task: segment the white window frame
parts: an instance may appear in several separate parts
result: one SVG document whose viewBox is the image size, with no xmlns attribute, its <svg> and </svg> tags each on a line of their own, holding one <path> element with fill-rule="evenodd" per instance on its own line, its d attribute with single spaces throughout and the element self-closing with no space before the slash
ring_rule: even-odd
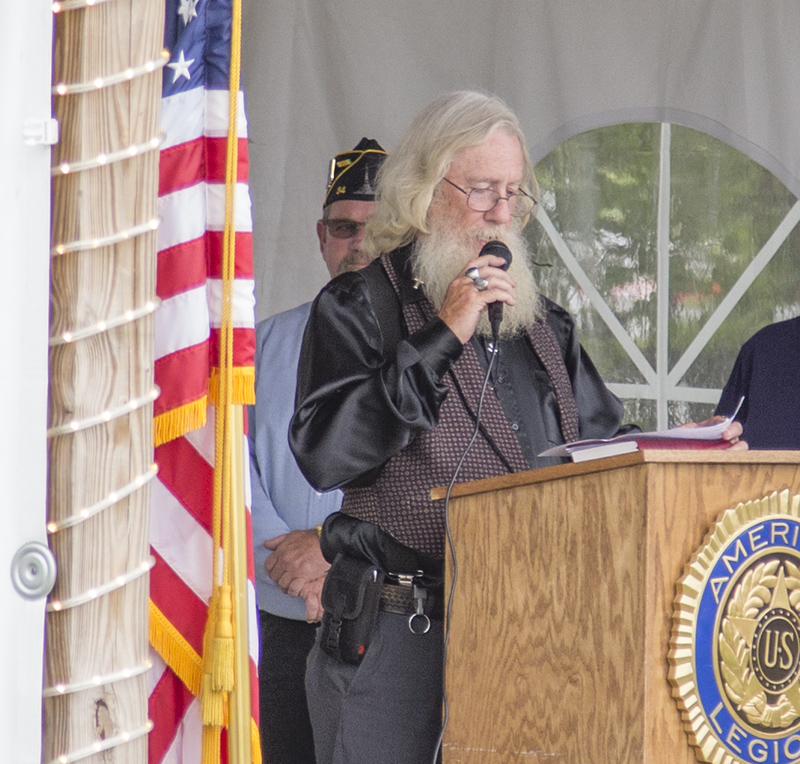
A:
<svg viewBox="0 0 800 764">
<path fill-rule="evenodd" d="M 671 164 L 671 123 L 661 123 L 659 181 L 657 211 L 657 338 L 655 368 L 636 345 L 553 224 L 545 209 L 540 208 L 536 217 L 558 254 L 585 295 L 644 378 L 644 383 L 608 383 L 608 387 L 622 399 L 642 399 L 655 401 L 658 430 L 668 428 L 668 404 L 675 401 L 714 404 L 719 400 L 721 389 L 679 385 L 683 377 L 745 293 L 768 264 L 800 220 L 800 199 L 796 202 L 717 307 L 679 359 L 670 370 L 668 359 L 669 335 L 669 283 Z"/>
</svg>

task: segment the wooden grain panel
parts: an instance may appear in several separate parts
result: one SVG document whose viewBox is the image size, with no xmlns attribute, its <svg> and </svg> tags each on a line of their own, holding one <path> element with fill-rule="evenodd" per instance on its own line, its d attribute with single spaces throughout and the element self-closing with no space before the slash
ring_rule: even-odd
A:
<svg viewBox="0 0 800 764">
<path fill-rule="evenodd" d="M 453 634 L 468 632 L 466 639 L 452 642 L 447 662 L 461 665 L 457 676 L 449 680 L 453 701 L 446 745 L 448 762 L 594 760 L 598 751 L 615 751 L 619 761 L 633 761 L 641 743 L 642 681 L 630 667 L 630 658 L 643 644 L 642 565 L 644 524 L 631 511 L 636 482 L 618 483 L 607 473 L 475 497 L 474 511 L 461 512 L 454 506 L 452 520 L 455 537 L 470 539 L 457 553 L 461 570 L 451 623 Z M 485 703 L 456 701 L 472 692 L 469 687 L 479 687 Z M 482 591 L 495 591 L 490 613 L 484 613 Z M 591 730 L 591 735 L 574 735 L 578 727 Z"/>
<path fill-rule="evenodd" d="M 68 344 L 53 345 L 50 350 L 49 427 L 92 417 L 150 393 L 154 386 L 153 316 Z M 113 592 L 61 612 L 48 612 L 46 622 L 45 685 L 73 684 L 144 666 L 148 659 L 148 577 L 144 576 Z M 50 438 L 48 460 L 48 523 L 56 523 L 102 501 L 146 472 L 153 460 L 152 405 L 105 423 Z M 113 246 L 54 255 L 51 270 L 51 337 L 90 327 L 144 305 L 155 298 L 156 234 L 152 232 Z M 54 15 L 54 82 L 81 83 L 157 59 L 163 46 L 164 5 L 154 0 L 120 0 Z M 154 150 L 114 163 L 52 179 L 52 245 L 114 235 L 157 217 L 158 152 Z M 134 569 L 149 558 L 149 487 L 144 487 L 84 522 L 51 534 L 49 541 L 58 563 L 58 576 L 50 601 L 77 597 Z M 158 72 L 84 94 L 73 94 L 54 98 L 54 113 L 59 122 L 60 141 L 52 150 L 53 162 L 89 160 L 148 141 L 158 134 L 162 73 Z M 143 725 L 147 719 L 147 679 L 142 675 L 44 699 L 42 760 L 51 761 Z M 148 759 L 146 736 L 83 759 L 88 764 L 140 764 Z"/>
<path fill-rule="evenodd" d="M 689 764 L 694 762 L 667 679 L 667 658 L 675 584 L 712 523 L 726 507 L 784 487 L 798 489 L 800 452 L 782 452 L 773 464 L 763 464 L 756 453 L 709 458 L 705 451 L 691 464 L 676 460 L 673 452 L 663 452 L 664 458 L 643 452 L 602 460 L 604 464 L 564 466 L 464 485 L 450 507 L 458 570 L 447 663 L 450 716 L 444 744 L 444 761 L 450 764 L 537 762 L 567 762 L 571 764 Z"/>
</svg>

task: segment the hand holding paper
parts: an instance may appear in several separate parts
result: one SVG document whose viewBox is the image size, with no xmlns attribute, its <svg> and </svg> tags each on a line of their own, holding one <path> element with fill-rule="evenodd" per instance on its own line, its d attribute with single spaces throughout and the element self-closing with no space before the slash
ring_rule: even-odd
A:
<svg viewBox="0 0 800 764">
<path fill-rule="evenodd" d="M 734 448 L 738 450 L 747 450 L 747 442 L 738 440 L 742 430 L 741 424 L 733 421 L 744 399 L 742 398 L 733 414 L 727 417 L 716 416 L 699 424 L 689 423 L 678 427 L 665 430 L 646 432 L 632 432 L 606 439 L 591 439 L 575 441 L 543 451 L 539 456 L 572 456 L 575 461 L 583 460 L 574 456 L 578 452 L 612 444 L 635 443 L 636 449 L 629 445 L 596 451 L 597 457 L 629 452 L 643 448 Z"/>
</svg>

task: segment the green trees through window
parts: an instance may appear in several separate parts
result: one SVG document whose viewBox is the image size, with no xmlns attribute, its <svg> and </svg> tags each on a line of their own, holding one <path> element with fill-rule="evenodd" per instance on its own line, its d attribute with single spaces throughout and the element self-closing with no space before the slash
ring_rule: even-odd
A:
<svg viewBox="0 0 800 764">
<path fill-rule="evenodd" d="M 582 341 L 604 378 L 626 404 L 626 418 L 649 430 L 706 418 L 712 413 L 741 345 L 763 325 L 800 315 L 800 203 L 776 177 L 745 155 L 705 133 L 668 123 L 620 124 L 579 134 L 561 144 L 535 166 L 543 194 L 538 217 L 526 230 L 537 262 L 551 265 L 536 268 L 542 292 L 569 310 L 577 321 Z"/>
</svg>

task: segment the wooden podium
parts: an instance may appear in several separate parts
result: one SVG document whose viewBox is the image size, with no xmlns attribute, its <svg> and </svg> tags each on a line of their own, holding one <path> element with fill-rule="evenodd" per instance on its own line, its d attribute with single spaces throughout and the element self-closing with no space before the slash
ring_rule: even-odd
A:
<svg viewBox="0 0 800 764">
<path fill-rule="evenodd" d="M 673 599 L 684 568 L 724 510 L 783 489 L 800 492 L 800 451 L 646 451 L 583 463 L 566 465 L 458 485 L 451 496 L 450 517 L 458 568 L 446 665 L 449 718 L 443 745 L 443 764 L 691 764 L 696 761 L 667 678 Z M 454 568 L 448 552 L 448 589 Z"/>
</svg>

